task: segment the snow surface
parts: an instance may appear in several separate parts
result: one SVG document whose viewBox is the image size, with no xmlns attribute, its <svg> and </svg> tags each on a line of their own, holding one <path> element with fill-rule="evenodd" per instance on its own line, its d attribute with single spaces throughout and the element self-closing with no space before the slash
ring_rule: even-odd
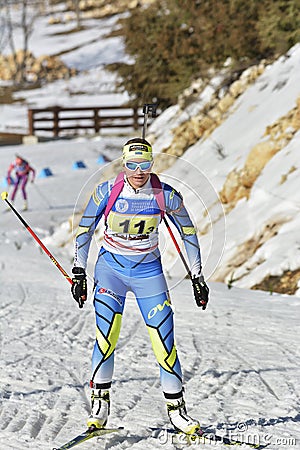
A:
<svg viewBox="0 0 300 450">
<path fill-rule="evenodd" d="M 188 411 L 205 426 L 222 434 L 232 433 L 234 437 L 270 443 L 269 449 L 300 449 L 299 344 L 299 298 L 252 291 L 209 281 L 211 300 L 205 313 L 194 305 L 190 282 L 184 278 L 184 271 L 170 240 L 162 226 L 161 248 L 175 313 L 177 345 L 183 369 Z M 79 310 L 70 293 L 68 283 L 13 213 L 0 201 L 0 261 L 1 273 L 0 296 L 1 351 L 0 450 L 47 449 L 58 447 L 83 430 L 89 410 L 89 388 L 90 362 L 94 337 L 94 320 L 91 290 L 91 276 L 99 241 L 94 242 L 88 267 L 89 281 L 89 299 L 83 310 Z M 269 221 L 285 218 L 278 234 L 261 246 L 249 263 L 253 268 L 238 282 L 248 287 L 266 274 L 280 271 L 287 261 L 291 269 L 299 267 L 299 134 L 269 162 L 255 184 L 248 202 L 243 201 L 225 218 L 217 193 L 230 170 L 241 167 L 251 147 L 261 140 L 265 127 L 291 109 L 299 95 L 299 75 L 300 47 L 296 46 L 287 58 L 283 58 L 268 68 L 255 84 L 242 95 L 227 121 L 205 142 L 199 141 L 162 177 L 183 192 L 188 209 L 201 230 L 208 228 L 209 233 L 200 235 L 205 274 L 207 278 L 234 253 L 237 245 L 253 236 Z M 73 249 L 71 218 L 82 210 L 95 183 L 103 178 L 103 165 L 98 164 L 99 155 L 104 154 L 114 159 L 119 157 L 124 137 L 100 136 L 96 139 L 61 140 L 34 145 L 0 147 L 0 164 L 2 177 L 16 152 L 28 159 L 40 174 L 43 168 L 50 167 L 54 176 L 40 179 L 28 186 L 29 210 L 22 215 L 69 274 L 71 270 Z M 152 436 L 147 427 L 169 426 L 159 381 L 159 373 L 145 327 L 133 297 L 128 296 L 119 343 L 116 352 L 116 366 L 112 392 L 112 412 L 109 425 L 126 427 L 124 432 L 82 444 L 81 449 L 162 449 L 185 448 L 164 434 Z M 93 83 L 98 79 L 112 86 L 101 66 L 66 82 L 56 82 L 37 91 L 26 91 L 28 102 L 47 104 L 62 98 L 77 104 L 93 100 L 85 94 L 70 96 L 70 86 L 79 91 L 84 85 L 93 95 Z M 163 113 L 148 130 L 157 134 L 157 152 L 169 144 L 174 123 L 181 123 L 180 110 L 175 106 Z M 26 130 L 25 105 L 0 105 L 1 129 L 17 126 Z M 50 49 L 57 37 L 45 32 L 40 21 L 35 44 Z M 94 96 L 95 103 L 104 99 L 117 105 L 120 99 L 112 93 L 108 97 Z M 82 61 L 77 50 L 65 56 L 70 64 Z M 227 156 L 222 160 L 215 149 L 215 142 L 222 144 Z M 73 163 L 82 159 L 88 168 L 74 171 Z M 22 208 L 22 199 L 17 197 L 16 208 Z M 76 45 L 64 42 L 65 50 Z M 285 183 L 281 184 L 281 175 L 288 175 Z M 247 266 L 237 269 L 243 274 Z M 94 31 L 90 39 L 99 36 Z M 196 442 L 190 448 L 200 448 Z"/>
</svg>

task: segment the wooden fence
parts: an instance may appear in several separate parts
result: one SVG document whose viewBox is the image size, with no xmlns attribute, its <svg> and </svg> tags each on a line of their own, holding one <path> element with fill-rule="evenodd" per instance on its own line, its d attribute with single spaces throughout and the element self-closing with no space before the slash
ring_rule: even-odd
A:
<svg viewBox="0 0 300 450">
<path fill-rule="evenodd" d="M 29 135 L 35 135 L 40 132 L 50 132 L 55 137 L 62 135 L 62 132 L 74 131 L 72 132 L 77 135 L 79 130 L 90 130 L 96 133 L 105 128 L 112 128 L 116 129 L 123 128 L 129 128 L 137 130 L 143 124 L 142 117 L 143 119 L 142 109 L 123 106 L 103 107 L 63 107 L 55 106 L 41 109 L 28 109 L 28 115 Z"/>
</svg>

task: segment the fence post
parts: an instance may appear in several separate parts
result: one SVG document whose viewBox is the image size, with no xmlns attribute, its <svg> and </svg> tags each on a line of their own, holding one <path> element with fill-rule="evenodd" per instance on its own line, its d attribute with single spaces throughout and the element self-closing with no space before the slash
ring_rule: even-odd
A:
<svg viewBox="0 0 300 450">
<path fill-rule="evenodd" d="M 100 121 L 98 113 L 99 109 L 100 108 L 95 108 L 93 109 L 94 113 L 94 125 L 95 133 L 98 133 L 100 129 Z"/>
<path fill-rule="evenodd" d="M 134 130 L 137 130 L 139 128 L 138 119 L 138 109 L 139 108 L 135 107 L 133 109 L 133 123 L 134 121 L 133 126 Z"/>
<path fill-rule="evenodd" d="M 54 137 L 58 137 L 59 135 L 59 113 L 60 107 L 57 106 L 52 108 L 53 114 L 53 131 Z"/>
<path fill-rule="evenodd" d="M 34 131 L 33 116 L 33 111 L 32 109 L 28 109 L 28 121 L 29 135 L 34 135 Z"/>
</svg>

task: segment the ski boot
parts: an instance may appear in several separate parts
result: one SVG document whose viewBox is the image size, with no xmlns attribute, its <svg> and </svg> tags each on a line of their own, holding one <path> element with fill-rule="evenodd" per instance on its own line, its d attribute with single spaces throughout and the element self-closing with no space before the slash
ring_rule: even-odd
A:
<svg viewBox="0 0 300 450">
<path fill-rule="evenodd" d="M 201 434 L 200 424 L 198 421 L 190 417 L 187 413 L 184 399 L 181 397 L 177 399 L 167 400 L 167 409 L 169 418 L 171 423 L 176 431 L 182 432 L 189 435 L 196 434 Z"/>
<path fill-rule="evenodd" d="M 28 204 L 26 199 L 23 204 L 23 211 L 27 211 L 28 209 Z"/>
<path fill-rule="evenodd" d="M 107 422 L 110 411 L 110 395 L 109 390 L 93 389 L 91 395 L 91 413 L 88 419 L 87 418 L 87 423 L 88 429 L 97 429 L 104 428 Z"/>
</svg>

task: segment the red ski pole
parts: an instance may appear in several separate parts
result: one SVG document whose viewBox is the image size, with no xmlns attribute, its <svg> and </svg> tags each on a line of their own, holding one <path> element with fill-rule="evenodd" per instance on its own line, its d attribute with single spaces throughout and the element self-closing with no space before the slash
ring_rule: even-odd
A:
<svg viewBox="0 0 300 450">
<path fill-rule="evenodd" d="M 26 222 L 24 219 L 9 201 L 7 198 L 8 197 L 8 193 L 6 192 L 2 192 L 1 195 L 2 200 L 4 200 L 9 206 L 27 230 L 38 243 L 51 260 L 60 271 L 66 279 L 71 285 L 73 285 L 73 281 L 67 273 L 43 243 L 31 228 Z"/>
<path fill-rule="evenodd" d="M 192 275 L 186 260 L 178 244 L 174 235 L 168 222 L 164 216 L 163 218 L 164 222 L 171 237 L 182 261 L 187 271 L 188 275 L 192 281 Z"/>
</svg>

